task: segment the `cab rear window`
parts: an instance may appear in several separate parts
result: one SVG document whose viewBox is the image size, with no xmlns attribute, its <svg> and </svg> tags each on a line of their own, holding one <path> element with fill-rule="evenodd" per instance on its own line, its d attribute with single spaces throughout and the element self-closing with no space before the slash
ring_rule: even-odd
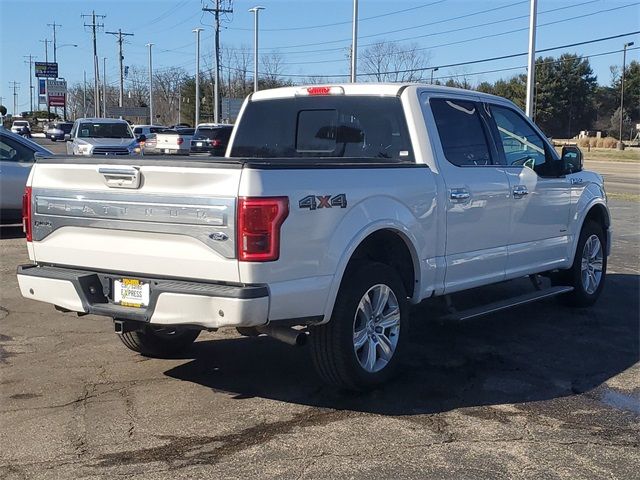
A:
<svg viewBox="0 0 640 480">
<path fill-rule="evenodd" d="M 374 158 L 380 161 L 413 163 L 414 159 L 404 114 L 399 98 L 392 97 L 342 96 L 321 96 L 253 101 L 248 104 L 238 125 L 231 153 L 231 157 L 269 158 L 324 157 L 360 158 Z"/>
</svg>

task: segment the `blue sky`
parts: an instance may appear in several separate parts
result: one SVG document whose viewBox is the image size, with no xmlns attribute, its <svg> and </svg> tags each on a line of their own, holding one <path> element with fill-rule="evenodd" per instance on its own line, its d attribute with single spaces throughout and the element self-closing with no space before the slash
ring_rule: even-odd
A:
<svg viewBox="0 0 640 480">
<path fill-rule="evenodd" d="M 94 11 L 107 16 L 103 20 L 107 31 L 121 30 L 134 33 L 125 46 L 125 65 L 147 68 L 147 43 L 154 43 L 154 68 L 183 67 L 191 74 L 195 71 L 195 38 L 191 29 L 202 26 L 202 55 L 210 55 L 213 45 L 212 15 L 201 11 L 201 5 L 211 6 L 211 0 L 0 0 L 1 33 L 0 78 L 0 96 L 11 113 L 13 104 L 9 82 L 19 81 L 19 110 L 29 109 L 29 69 L 23 56 L 32 54 L 44 61 L 44 44 L 39 40 L 52 39 L 52 30 L 48 23 L 62 24 L 57 33 L 58 46 L 77 43 L 78 47 L 64 46 L 58 49 L 59 73 L 71 83 L 81 82 L 84 69 L 90 79 L 93 71 L 91 36 L 81 15 Z M 429 65 L 437 66 L 523 52 L 527 50 L 529 1 L 467 0 L 360 0 L 359 52 L 375 41 L 398 41 L 403 44 L 416 43 L 428 57 Z M 233 4 L 234 13 L 225 19 L 221 36 L 222 46 L 251 48 L 253 40 L 253 16 L 247 9 L 257 4 L 267 7 L 260 15 L 260 53 L 278 52 L 283 56 L 284 72 L 296 81 L 295 75 L 317 75 L 348 74 L 348 49 L 350 44 L 352 0 L 265 0 L 259 1 L 236 0 Z M 633 0 L 539 0 L 537 49 L 542 49 L 640 30 L 640 1 Z M 472 84 L 525 72 L 526 56 L 439 70 L 435 77 L 465 74 Z M 634 41 L 640 47 L 640 34 L 546 53 L 555 56 L 566 51 L 583 55 L 592 55 L 619 50 L 626 41 Z M 98 33 L 98 52 L 102 69 L 102 57 L 107 57 L 107 81 L 115 85 L 117 81 L 117 46 L 114 36 Z M 601 84 L 610 83 L 609 65 L 621 64 L 621 53 L 590 57 L 591 64 Z M 628 52 L 628 60 L 639 59 L 639 49 Z M 499 72 L 477 73 L 508 68 L 514 69 Z M 50 45 L 49 60 L 54 56 Z"/>
</svg>

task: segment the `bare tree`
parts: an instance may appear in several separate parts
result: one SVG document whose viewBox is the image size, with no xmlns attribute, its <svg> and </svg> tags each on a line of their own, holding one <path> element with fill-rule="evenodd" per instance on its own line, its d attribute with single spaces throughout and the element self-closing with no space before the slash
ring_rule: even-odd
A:
<svg viewBox="0 0 640 480">
<path fill-rule="evenodd" d="M 284 81 L 280 78 L 284 71 L 284 57 L 278 52 L 272 52 L 274 53 L 266 54 L 261 56 L 261 63 L 263 72 L 262 79 L 259 79 L 262 88 L 272 88 L 282 86 Z"/>
<path fill-rule="evenodd" d="M 185 70 L 181 68 L 173 67 L 160 71 L 154 75 L 154 114 L 158 116 L 160 122 L 164 124 L 177 123 L 178 113 L 178 101 L 181 86 L 187 77 Z"/>
<path fill-rule="evenodd" d="M 384 40 L 370 46 L 364 50 L 360 56 L 359 65 L 359 71 L 367 75 L 362 77 L 368 81 L 390 82 L 407 82 L 423 80 L 424 70 L 419 70 L 428 68 L 430 57 L 429 53 L 419 49 L 418 44 L 403 45 L 397 42 L 389 42 Z"/>
</svg>

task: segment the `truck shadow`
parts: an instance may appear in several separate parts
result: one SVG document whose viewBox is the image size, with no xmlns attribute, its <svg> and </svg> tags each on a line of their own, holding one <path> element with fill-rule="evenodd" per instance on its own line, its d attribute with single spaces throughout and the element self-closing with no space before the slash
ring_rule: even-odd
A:
<svg viewBox="0 0 640 480">
<path fill-rule="evenodd" d="M 9 239 L 22 238 L 25 236 L 22 229 L 22 225 L 0 225 L 0 239 Z"/>
<path fill-rule="evenodd" d="M 425 302 L 414 310 L 411 336 L 402 373 L 396 380 L 373 392 L 356 394 L 337 391 L 322 384 L 313 369 L 308 347 L 293 348 L 266 337 L 199 341 L 185 357 L 193 360 L 164 373 L 170 377 L 196 383 L 217 391 L 227 392 L 235 399 L 258 397 L 311 406 L 388 415 L 408 415 L 434 413 L 465 407 L 546 400 L 589 391 L 639 361 L 639 305 L 640 277 L 636 275 L 610 274 L 601 300 L 593 308 L 573 310 L 550 300 L 477 319 L 459 323 L 426 321 L 442 308 L 438 302 Z"/>
</svg>

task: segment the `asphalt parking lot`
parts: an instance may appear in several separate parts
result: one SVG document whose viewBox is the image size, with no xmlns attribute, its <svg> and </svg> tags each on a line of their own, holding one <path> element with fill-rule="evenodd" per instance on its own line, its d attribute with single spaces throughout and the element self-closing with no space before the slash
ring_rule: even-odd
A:
<svg viewBox="0 0 640 480">
<path fill-rule="evenodd" d="M 0 244 L 0 476 L 4 478 L 248 478 L 437 478 L 466 479 L 537 478 L 637 478 L 640 449 L 640 301 L 640 202 L 619 198 L 612 184 L 614 242 L 606 288 L 596 307 L 572 310 L 550 300 L 459 324 L 438 321 L 444 307 L 437 301 L 426 302 L 414 310 L 411 341 L 403 375 L 380 390 L 366 394 L 345 394 L 323 386 L 313 371 L 307 347 L 293 348 L 268 338 L 243 338 L 230 331 L 203 334 L 184 357 L 165 361 L 140 357 L 121 345 L 108 318 L 57 313 L 50 305 L 23 300 L 16 285 L 15 266 L 28 260 L 23 238 L 18 228 L 2 228 Z M 516 282 L 460 295 L 459 302 L 468 304 L 527 286 Z M 616 182 L 633 186 L 638 164 L 620 172 Z"/>
</svg>

